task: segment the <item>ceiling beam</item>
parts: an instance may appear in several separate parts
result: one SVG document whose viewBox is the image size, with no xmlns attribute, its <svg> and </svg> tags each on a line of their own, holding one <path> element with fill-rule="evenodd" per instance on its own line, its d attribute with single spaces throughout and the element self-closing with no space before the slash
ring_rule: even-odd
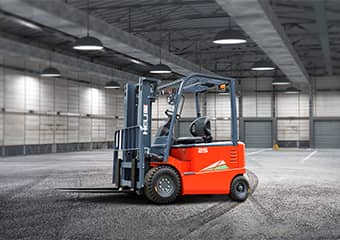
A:
<svg viewBox="0 0 340 240">
<path fill-rule="evenodd" d="M 46 67 L 48 66 L 50 61 L 56 67 L 60 69 L 63 75 L 68 71 L 73 72 L 84 72 L 96 75 L 97 79 L 96 83 L 101 84 L 105 83 L 108 79 L 113 77 L 117 80 L 121 82 L 134 82 L 138 81 L 138 76 L 133 74 L 107 67 L 74 57 L 58 53 L 45 49 L 34 46 L 11 39 L 0 37 L 0 45 L 2 46 L 0 49 L 0 54 L 4 56 L 18 56 L 23 58 L 27 58 L 40 64 L 41 66 Z"/>
<path fill-rule="evenodd" d="M 233 18 L 234 22 L 240 26 L 245 32 L 267 55 L 281 70 L 292 82 L 309 84 L 309 77 L 307 72 L 284 31 L 283 27 L 279 22 L 272 9 L 269 5 L 269 1 L 255 0 L 216 0 L 217 3 Z"/>
<path fill-rule="evenodd" d="M 0 8 L 6 11 L 21 17 L 32 20 L 34 22 L 42 23 L 46 26 L 74 36 L 81 37 L 85 35 L 87 30 L 87 13 L 61 1 L 31 0 L 5 0 L 0 2 Z M 159 63 L 159 47 L 145 40 L 118 28 L 96 17 L 90 16 L 90 35 L 96 37 L 102 41 L 106 47 L 134 58 L 140 59 L 146 62 L 153 64 Z M 184 75 L 194 72 L 212 73 L 209 71 L 201 68 L 197 65 L 167 51 L 162 50 L 162 62 L 170 66 L 174 72 Z"/>
<path fill-rule="evenodd" d="M 178 6 L 197 5 L 204 5 L 214 3 L 210 0 L 211 1 L 205 0 L 196 0 L 194 1 L 169 1 L 171 2 L 163 1 L 158 1 L 154 3 L 134 4 L 128 4 L 110 5 L 95 7 L 90 7 L 91 10 L 110 9 L 116 10 L 119 9 L 125 9 L 129 8 L 134 9 L 145 7 L 159 7 L 164 6 L 169 7 Z M 88 8 L 83 8 L 86 9 Z"/>
<path fill-rule="evenodd" d="M 323 1 L 317 0 L 313 0 L 313 5 L 316 17 L 316 24 L 318 29 L 320 41 L 324 58 L 325 62 L 324 61 L 327 71 L 328 75 L 333 75 L 332 64 L 331 54 L 330 49 L 330 44 L 328 31 L 327 18 L 325 10 L 325 2 Z"/>
</svg>

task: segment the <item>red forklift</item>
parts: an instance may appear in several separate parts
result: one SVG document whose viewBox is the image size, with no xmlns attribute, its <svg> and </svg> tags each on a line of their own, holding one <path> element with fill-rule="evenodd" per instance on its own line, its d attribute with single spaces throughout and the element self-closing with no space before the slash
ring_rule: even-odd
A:
<svg viewBox="0 0 340 240">
<path fill-rule="evenodd" d="M 143 194 L 151 201 L 158 204 L 172 203 L 179 195 L 216 194 L 229 194 L 232 199 L 238 201 L 245 201 L 250 193 L 250 189 L 245 166 L 245 144 L 238 141 L 235 84 L 235 79 L 219 76 L 194 73 L 188 76 L 167 84 L 159 86 L 159 80 L 142 77 L 137 84 L 126 84 L 125 88 L 124 103 L 125 110 L 124 117 L 124 128 L 116 131 L 114 135 L 113 164 L 113 188 L 103 189 L 82 188 L 62 189 L 66 191 L 99 193 L 126 192 L 134 192 L 141 195 Z M 206 116 L 202 116 L 200 109 L 200 96 L 210 90 L 217 88 L 222 85 L 230 92 L 230 106 L 231 112 L 231 141 L 217 141 L 213 139 L 210 120 Z M 195 118 L 189 125 L 190 136 L 182 137 L 175 136 L 175 129 L 180 121 L 186 94 L 194 94 L 196 114 Z M 168 109 L 165 110 L 166 120 L 158 130 L 156 136 L 152 139 L 151 133 L 152 121 L 152 105 L 160 95 L 167 95 Z"/>
<path fill-rule="evenodd" d="M 250 191 L 245 165 L 245 144 L 237 141 L 237 123 L 235 85 L 235 80 L 230 78 L 195 73 L 165 85 L 158 86 L 159 80 L 147 78 L 141 78 L 138 84 L 127 84 L 125 90 L 125 124 L 124 128 L 115 132 L 114 138 L 113 171 L 113 183 L 115 188 L 124 191 L 134 191 L 145 196 L 154 203 L 171 203 L 180 195 L 203 194 L 230 194 L 231 198 L 237 201 L 243 201 L 247 199 Z M 211 89 L 217 88 L 222 85 L 226 86 L 230 93 L 231 123 L 232 141 L 215 141 L 212 136 L 209 118 L 201 114 L 199 96 Z M 194 94 L 196 102 L 196 117 L 189 126 L 191 137 L 176 137 L 174 131 L 181 116 L 186 93 Z M 159 129 L 153 141 L 151 137 L 152 117 L 152 105 L 159 96 L 167 94 L 167 101 L 170 107 L 164 111 L 167 119 Z"/>
</svg>

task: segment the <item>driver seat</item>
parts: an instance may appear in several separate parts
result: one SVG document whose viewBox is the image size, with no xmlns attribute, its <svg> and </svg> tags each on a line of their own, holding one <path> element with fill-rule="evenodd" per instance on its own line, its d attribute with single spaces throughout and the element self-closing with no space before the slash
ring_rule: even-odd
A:
<svg viewBox="0 0 340 240">
<path fill-rule="evenodd" d="M 193 137 L 183 137 L 177 138 L 175 144 L 187 144 L 204 143 L 208 143 L 212 141 L 210 120 L 206 117 L 200 117 L 196 119 L 190 124 L 190 133 L 191 133 Z"/>
</svg>

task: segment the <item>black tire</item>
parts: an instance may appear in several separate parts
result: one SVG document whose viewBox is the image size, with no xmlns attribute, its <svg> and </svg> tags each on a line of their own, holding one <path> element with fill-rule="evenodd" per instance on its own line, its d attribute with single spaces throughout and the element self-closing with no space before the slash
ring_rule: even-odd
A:
<svg viewBox="0 0 340 240">
<path fill-rule="evenodd" d="M 179 176 L 177 172 L 172 168 L 168 166 L 159 166 L 153 168 L 149 170 L 145 176 L 144 191 L 146 198 L 155 203 L 162 204 L 166 204 L 175 201 L 181 190 L 181 181 Z"/>
<path fill-rule="evenodd" d="M 244 201 L 248 198 L 250 190 L 249 183 L 245 177 L 243 176 L 238 176 L 234 178 L 231 184 L 230 193 L 230 197 L 234 200 L 239 202 L 243 202 Z"/>
</svg>

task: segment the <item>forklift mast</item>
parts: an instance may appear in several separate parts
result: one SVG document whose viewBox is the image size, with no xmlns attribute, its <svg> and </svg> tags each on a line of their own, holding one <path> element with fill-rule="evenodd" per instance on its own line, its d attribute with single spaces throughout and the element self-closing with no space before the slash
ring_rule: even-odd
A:
<svg viewBox="0 0 340 240">
<path fill-rule="evenodd" d="M 145 155 L 149 153 L 151 145 L 151 133 L 152 103 L 157 98 L 156 91 L 158 80 L 147 78 L 140 78 L 138 84 L 126 84 L 124 96 L 124 128 L 116 131 L 114 135 L 113 172 L 113 183 L 117 188 L 141 189 L 144 185 L 144 177 L 145 173 L 148 169 L 148 167 L 145 163 Z"/>
</svg>

